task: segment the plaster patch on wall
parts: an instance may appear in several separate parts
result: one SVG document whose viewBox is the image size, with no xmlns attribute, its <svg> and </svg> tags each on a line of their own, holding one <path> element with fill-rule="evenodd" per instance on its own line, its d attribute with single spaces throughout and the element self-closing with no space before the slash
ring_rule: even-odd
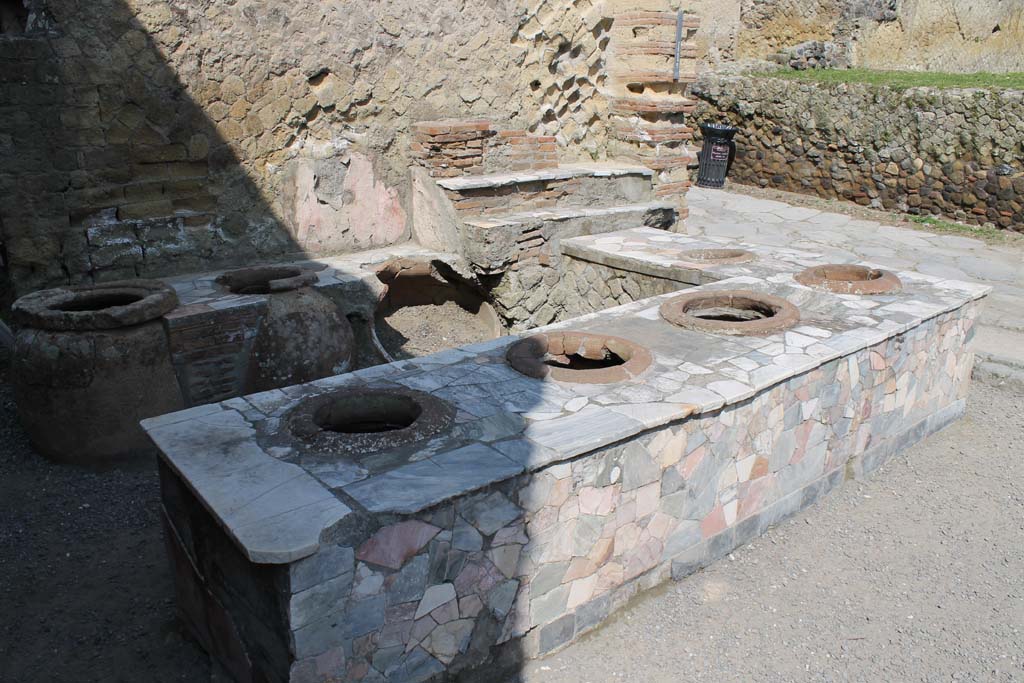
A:
<svg viewBox="0 0 1024 683">
<path fill-rule="evenodd" d="M 341 150 L 334 155 L 313 154 L 318 158 L 301 157 L 294 159 L 287 164 L 282 185 L 282 206 L 288 229 L 298 246 L 309 253 L 328 253 L 385 246 L 401 240 L 406 235 L 406 214 L 401 205 L 397 189 L 388 187 L 376 177 L 370 158 L 360 153 Z"/>
</svg>

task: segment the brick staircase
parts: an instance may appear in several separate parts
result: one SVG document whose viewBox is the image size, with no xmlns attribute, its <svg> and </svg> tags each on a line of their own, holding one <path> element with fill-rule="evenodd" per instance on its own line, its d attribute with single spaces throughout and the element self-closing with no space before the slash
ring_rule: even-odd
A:
<svg viewBox="0 0 1024 683">
<path fill-rule="evenodd" d="M 700 26 L 700 17 L 684 10 L 679 53 L 679 74 L 675 74 L 677 11 L 624 11 L 614 16 L 610 53 L 609 109 L 610 155 L 654 170 L 654 194 L 658 199 L 676 202 L 681 219 L 687 216 L 685 197 L 690 185 L 690 171 L 697 163 L 696 149 L 690 145 L 694 129 L 687 124 L 687 117 L 696 109 L 696 101 L 688 95 L 688 86 L 696 77 L 697 50 L 691 39 Z"/>
<path fill-rule="evenodd" d="M 413 238 L 424 247 L 449 252 L 457 250 L 478 275 L 491 275 L 533 266 L 550 267 L 559 253 L 559 243 L 562 238 L 606 232 L 644 225 L 669 229 L 676 224 L 676 203 L 658 198 L 651 183 L 655 172 L 637 163 L 559 164 L 554 137 L 532 135 L 520 130 L 497 130 L 487 121 L 425 121 L 414 125 L 411 148 L 417 165 L 413 168 Z"/>
</svg>

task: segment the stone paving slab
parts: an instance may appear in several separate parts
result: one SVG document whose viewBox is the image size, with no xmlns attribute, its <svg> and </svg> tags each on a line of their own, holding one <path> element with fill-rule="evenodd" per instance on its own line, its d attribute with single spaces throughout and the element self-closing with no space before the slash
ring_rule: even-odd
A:
<svg viewBox="0 0 1024 683">
<path fill-rule="evenodd" d="M 526 171 L 515 173 L 501 173 L 436 179 L 437 184 L 443 188 L 457 191 L 473 189 L 497 187 L 513 184 L 552 180 L 559 180 L 585 176 L 604 177 L 611 177 L 623 175 L 641 175 L 650 177 L 654 172 L 644 166 L 628 164 L 594 163 L 581 163 L 579 164 L 562 164 L 555 168 Z"/>
<path fill-rule="evenodd" d="M 465 224 L 473 227 L 486 228 L 525 224 L 537 221 L 561 221 L 577 218 L 612 218 L 633 213 L 642 216 L 645 212 L 674 209 L 675 205 L 669 202 L 651 201 L 639 203 L 618 205 L 611 207 L 577 207 L 577 206 L 535 210 L 492 216 L 473 217 L 464 220 Z"/>
</svg>

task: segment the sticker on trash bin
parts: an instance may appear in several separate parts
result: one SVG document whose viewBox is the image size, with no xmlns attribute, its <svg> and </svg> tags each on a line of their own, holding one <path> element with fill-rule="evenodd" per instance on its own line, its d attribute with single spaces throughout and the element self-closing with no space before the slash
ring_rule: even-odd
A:
<svg viewBox="0 0 1024 683">
<path fill-rule="evenodd" d="M 728 161 L 730 149 L 728 146 L 715 144 L 711 147 L 711 161 Z"/>
</svg>

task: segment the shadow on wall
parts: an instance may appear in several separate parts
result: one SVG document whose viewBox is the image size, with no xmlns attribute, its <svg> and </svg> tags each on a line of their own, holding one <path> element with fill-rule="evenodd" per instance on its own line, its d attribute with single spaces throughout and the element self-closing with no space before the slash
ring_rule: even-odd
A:
<svg viewBox="0 0 1024 683">
<path fill-rule="evenodd" d="M 88 6 L 74 0 L 0 0 L 3 30 L 0 34 L 0 223 L 3 251 L 3 304 L 29 290 L 60 284 L 157 276 L 274 259 L 300 258 L 312 250 L 263 194 L 210 116 L 190 95 L 189 90 L 127 4 L 119 0 L 98 0 Z M 225 613 L 217 612 L 193 627 L 193 633 L 223 661 L 233 655 L 248 660 L 254 652 L 217 652 L 207 629 L 234 630 Z M 309 192 L 317 167 L 296 167 L 295 193 Z M 440 581 L 451 581 L 464 562 L 454 550 L 438 572 Z M 488 631 L 466 659 L 478 662 L 499 634 Z M 324 671 L 322 678 L 346 674 L 343 668 Z M 486 547 L 472 554 L 484 567 Z M 310 211 L 334 209 L 315 201 Z M 179 44 L 185 49 L 189 37 L 182 33 Z M 271 591 L 260 598 L 278 599 Z"/>
<path fill-rule="evenodd" d="M 0 86 L 9 105 L 2 110 L 0 204 L 10 297 L 41 286 L 167 274 L 301 251 L 293 239 L 283 230 L 211 120 L 194 101 L 128 7 L 118 0 L 105 0 L 87 11 L 68 0 L 46 3 L 29 0 L 21 33 L 6 30 L 0 41 Z M 243 211 L 225 211 L 228 200 Z"/>
<path fill-rule="evenodd" d="M 304 130 L 306 120 L 283 115 L 272 121 L 251 114 L 246 97 L 255 98 L 239 78 L 233 87 L 198 78 L 196 88 L 219 87 L 219 93 L 196 95 L 208 108 L 201 107 L 171 64 L 195 64 L 201 71 L 205 51 L 190 44 L 189 35 L 202 29 L 191 10 L 163 2 L 132 8 L 120 0 L 100 0 L 87 6 L 74 0 L 0 0 L 3 26 L 0 43 L 0 205 L 5 283 L 2 302 L 8 305 L 15 296 L 43 286 L 202 271 L 225 266 L 355 250 L 392 243 L 405 237 L 405 217 L 395 193 L 374 181 L 368 158 L 334 145 L 329 151 L 307 144 L 293 155 L 277 132 L 292 140 Z M 228 142 L 242 139 L 244 127 L 248 136 L 277 136 L 267 144 L 285 144 L 288 161 L 278 168 L 278 199 L 268 195 Z M 162 11 L 158 42 L 138 19 Z M 233 102 L 246 107 L 238 116 L 227 114 Z"/>
</svg>

